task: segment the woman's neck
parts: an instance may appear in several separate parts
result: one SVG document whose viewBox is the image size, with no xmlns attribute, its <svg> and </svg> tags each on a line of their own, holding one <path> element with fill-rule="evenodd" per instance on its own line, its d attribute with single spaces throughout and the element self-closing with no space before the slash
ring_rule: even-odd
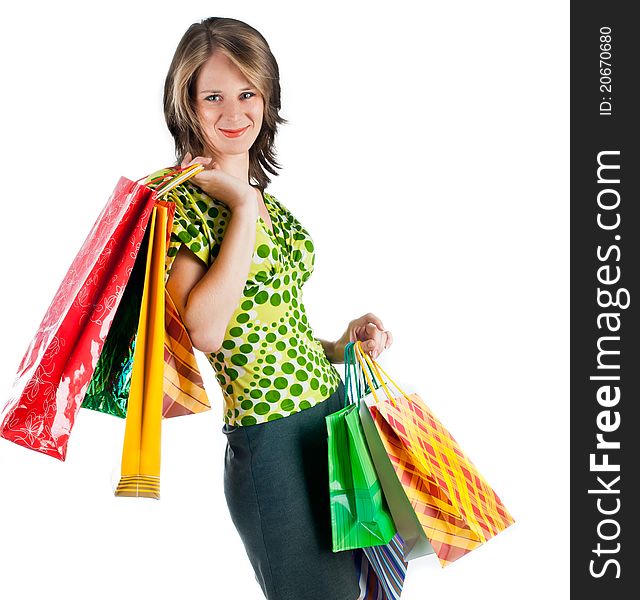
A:
<svg viewBox="0 0 640 600">
<path fill-rule="evenodd" d="M 247 152 L 240 154 L 225 154 L 221 155 L 215 152 L 210 150 L 206 155 L 214 160 L 224 172 L 245 182 L 249 183 L 249 153 Z"/>
</svg>

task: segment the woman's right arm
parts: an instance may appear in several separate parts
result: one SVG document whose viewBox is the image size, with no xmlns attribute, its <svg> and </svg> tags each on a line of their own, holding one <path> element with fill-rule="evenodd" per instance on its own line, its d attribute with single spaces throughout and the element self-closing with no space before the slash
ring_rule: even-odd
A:
<svg viewBox="0 0 640 600">
<path fill-rule="evenodd" d="M 229 322 L 237 306 L 244 289 L 254 251 L 258 210 L 255 200 L 255 191 L 252 187 L 250 194 L 233 208 L 217 257 L 208 269 L 192 252 L 182 245 L 174 260 L 166 286 L 188 332 L 194 347 L 205 353 L 217 352 L 221 346 Z"/>
</svg>

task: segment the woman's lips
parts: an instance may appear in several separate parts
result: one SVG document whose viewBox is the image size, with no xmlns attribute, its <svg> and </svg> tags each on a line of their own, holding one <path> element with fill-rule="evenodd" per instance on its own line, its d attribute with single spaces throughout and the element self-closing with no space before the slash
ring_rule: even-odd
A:
<svg viewBox="0 0 640 600">
<path fill-rule="evenodd" d="M 227 137 L 231 138 L 235 138 L 241 136 L 249 127 L 248 125 L 247 127 L 240 129 L 234 130 L 230 130 L 220 129 L 221 132 Z"/>
</svg>

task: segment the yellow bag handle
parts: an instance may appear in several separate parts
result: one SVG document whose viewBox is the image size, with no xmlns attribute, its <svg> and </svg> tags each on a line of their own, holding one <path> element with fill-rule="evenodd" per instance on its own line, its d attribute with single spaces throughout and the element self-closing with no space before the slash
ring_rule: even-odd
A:
<svg viewBox="0 0 640 600">
<path fill-rule="evenodd" d="M 156 190 L 156 197 L 158 197 L 165 194 L 187 180 L 196 175 L 206 168 L 200 163 L 196 163 L 180 171 L 180 173 L 170 180 L 160 185 Z"/>
<path fill-rule="evenodd" d="M 409 396 L 403 390 L 388 374 L 379 364 L 363 351 L 360 341 L 357 341 L 354 346 L 356 351 L 356 355 L 362 366 L 375 399 L 378 403 L 378 399 L 373 388 L 371 381 L 368 376 L 366 368 L 363 362 L 366 362 L 379 379 L 383 387 L 394 407 L 396 407 L 396 404 L 393 395 L 389 390 L 380 372 L 384 374 L 393 385 L 406 399 L 410 401 Z"/>
<path fill-rule="evenodd" d="M 355 354 L 358 361 L 368 383 L 371 391 L 377 404 L 379 402 L 374 386 L 368 374 L 367 365 L 362 357 L 364 354 L 361 347 L 361 343 L 358 339 L 354 345 Z M 378 375 L 378 373 L 376 369 L 372 367 L 372 371 Z M 391 395 L 390 397 L 395 407 L 395 403 Z M 385 383 L 381 380 L 382 385 L 385 386 Z"/>
<path fill-rule="evenodd" d="M 152 181 L 159 179 L 163 182 L 155 188 L 156 199 L 167 193 L 176 187 L 199 173 L 206 168 L 200 163 L 196 163 L 184 168 L 176 167 L 174 171 L 163 176 L 155 178 Z M 145 176 L 136 181 L 138 182 L 147 177 Z"/>
<path fill-rule="evenodd" d="M 370 357 L 366 354 L 362 348 L 361 342 L 359 340 L 355 342 L 354 347 L 355 353 L 361 368 L 366 378 L 372 393 L 375 399 L 376 403 L 380 402 L 376 393 L 375 388 L 369 376 L 369 371 L 371 371 L 385 390 L 390 400 L 395 407 L 395 400 L 392 393 L 388 389 L 385 381 L 376 365 L 372 365 Z"/>
</svg>

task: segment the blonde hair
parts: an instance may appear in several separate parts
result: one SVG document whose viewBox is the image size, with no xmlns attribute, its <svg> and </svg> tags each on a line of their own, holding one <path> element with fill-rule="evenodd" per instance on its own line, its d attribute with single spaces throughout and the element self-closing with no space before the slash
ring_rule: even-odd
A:
<svg viewBox="0 0 640 600">
<path fill-rule="evenodd" d="M 177 165 L 179 165 L 188 151 L 194 156 L 204 155 L 206 145 L 206 137 L 195 112 L 195 83 L 201 67 L 215 51 L 223 52 L 259 91 L 264 99 L 264 111 L 261 131 L 249 151 L 249 184 L 253 180 L 263 191 L 271 181 L 266 171 L 276 176 L 282 167 L 277 163 L 274 143 L 278 125 L 289 122 L 278 114 L 281 107 L 279 73 L 278 65 L 265 39 L 256 29 L 241 21 L 232 18 L 212 17 L 190 26 L 179 42 L 165 80 L 163 100 L 165 119 L 169 130 L 174 139 Z"/>
</svg>

